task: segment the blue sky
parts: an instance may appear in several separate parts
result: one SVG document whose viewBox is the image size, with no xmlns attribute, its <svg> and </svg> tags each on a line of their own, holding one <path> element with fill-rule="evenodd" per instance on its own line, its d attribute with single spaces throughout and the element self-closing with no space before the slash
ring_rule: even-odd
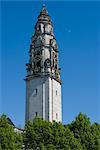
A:
<svg viewBox="0 0 100 150">
<path fill-rule="evenodd" d="M 2 2 L 1 5 L 1 46 L 0 50 L 1 66 L 0 73 L 1 77 L 0 92 L 0 114 L 4 113 L 8 115 L 17 126 L 24 127 L 25 109 L 25 83 L 24 79 L 26 74 L 25 65 L 28 61 L 28 52 L 31 41 L 31 37 L 34 32 L 34 26 L 37 20 L 37 16 L 38 16 L 42 6 L 45 3 L 47 9 L 53 23 L 54 31 L 57 41 L 59 47 L 60 61 L 62 85 L 63 112 L 63 123 L 70 123 L 75 117 L 79 112 L 85 113 L 90 117 L 92 122 L 99 122 L 100 118 L 100 94 L 99 96 L 100 80 L 99 74 L 100 72 L 99 68 L 100 62 L 99 64 L 100 36 L 100 2 L 80 2 L 54 1 L 49 2 L 37 1 L 19 1 L 13 2 Z"/>
</svg>

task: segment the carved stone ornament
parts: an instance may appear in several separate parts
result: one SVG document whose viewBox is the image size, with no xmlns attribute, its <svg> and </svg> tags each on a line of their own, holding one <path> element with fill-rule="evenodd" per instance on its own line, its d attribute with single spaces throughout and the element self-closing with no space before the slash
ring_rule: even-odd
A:
<svg viewBox="0 0 100 150">
<path fill-rule="evenodd" d="M 41 42 L 42 40 L 42 44 L 45 44 L 45 38 L 43 36 Z"/>
<path fill-rule="evenodd" d="M 45 68 L 49 68 L 51 63 L 50 59 L 48 58 L 47 58 L 44 63 Z"/>
<path fill-rule="evenodd" d="M 52 39 L 51 41 L 51 45 L 55 50 L 57 47 L 56 40 L 54 39 Z"/>
<path fill-rule="evenodd" d="M 34 58 L 34 62 L 37 62 L 41 60 L 41 55 L 36 55 Z"/>
</svg>

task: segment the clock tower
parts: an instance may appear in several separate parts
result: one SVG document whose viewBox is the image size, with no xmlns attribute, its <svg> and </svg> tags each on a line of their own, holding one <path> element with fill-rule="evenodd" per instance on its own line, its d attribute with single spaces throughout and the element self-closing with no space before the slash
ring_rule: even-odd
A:
<svg viewBox="0 0 100 150">
<path fill-rule="evenodd" d="M 59 53 L 57 44 L 55 36 L 54 36 L 52 23 L 49 15 L 44 5 L 38 17 L 38 20 L 35 26 L 35 32 L 33 36 L 32 37 L 32 41 L 30 46 L 29 55 L 29 63 L 26 64 L 27 75 L 25 81 L 26 79 L 26 121 L 31 120 L 37 116 L 38 116 L 44 119 L 52 122 L 53 120 L 58 121 L 56 122 L 62 121 L 62 108 L 61 93 L 61 89 L 60 70 L 58 60 L 58 55 Z"/>
</svg>

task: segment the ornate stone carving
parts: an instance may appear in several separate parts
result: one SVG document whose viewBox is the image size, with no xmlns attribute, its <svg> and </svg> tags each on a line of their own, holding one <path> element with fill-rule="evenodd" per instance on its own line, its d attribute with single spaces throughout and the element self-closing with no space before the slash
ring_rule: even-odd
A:
<svg viewBox="0 0 100 150">
<path fill-rule="evenodd" d="M 47 58 L 44 63 L 45 68 L 50 68 L 51 62 L 49 58 Z"/>
</svg>

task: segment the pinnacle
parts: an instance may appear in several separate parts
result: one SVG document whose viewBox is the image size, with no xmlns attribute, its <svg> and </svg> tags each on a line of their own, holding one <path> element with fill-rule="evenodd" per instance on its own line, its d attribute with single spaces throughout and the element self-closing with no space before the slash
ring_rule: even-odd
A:
<svg viewBox="0 0 100 150">
<path fill-rule="evenodd" d="M 47 12 L 45 4 L 43 4 L 42 9 L 40 13 L 46 15 L 48 14 L 48 10 Z"/>
<path fill-rule="evenodd" d="M 40 22 L 45 23 L 43 22 L 51 24 L 50 15 L 49 17 L 48 12 L 46 8 L 45 4 L 43 4 L 42 8 L 38 17 L 38 22 Z"/>
</svg>

